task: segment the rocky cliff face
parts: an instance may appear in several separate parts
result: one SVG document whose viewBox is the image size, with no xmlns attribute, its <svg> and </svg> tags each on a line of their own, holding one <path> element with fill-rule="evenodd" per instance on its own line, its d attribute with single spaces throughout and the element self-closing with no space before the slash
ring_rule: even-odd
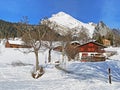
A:
<svg viewBox="0 0 120 90">
<path fill-rule="evenodd" d="M 105 36 L 109 33 L 111 33 L 111 29 L 105 25 L 102 21 L 100 21 L 95 28 L 95 31 L 93 32 L 98 33 L 102 36 Z"/>
</svg>

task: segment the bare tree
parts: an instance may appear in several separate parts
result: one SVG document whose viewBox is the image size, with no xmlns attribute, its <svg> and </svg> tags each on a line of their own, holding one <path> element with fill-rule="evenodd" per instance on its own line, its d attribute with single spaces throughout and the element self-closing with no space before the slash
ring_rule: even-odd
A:
<svg viewBox="0 0 120 90">
<path fill-rule="evenodd" d="M 51 54 L 52 50 L 54 47 L 53 43 L 55 43 L 53 42 L 57 39 L 56 36 L 57 34 L 54 30 L 57 26 L 53 23 L 49 21 L 49 19 L 48 18 L 44 18 L 42 21 L 42 24 L 46 26 L 47 30 L 46 36 L 44 37 L 46 37 L 45 40 L 47 40 L 47 43 L 44 45 L 49 49 L 48 54 L 48 63 L 52 62 L 51 61 Z M 52 25 L 52 26 L 51 27 L 51 25 Z"/>
<path fill-rule="evenodd" d="M 88 34 L 86 32 L 87 29 L 82 27 L 79 33 L 78 34 L 78 40 L 82 42 L 83 43 L 84 43 L 88 42 L 90 38 Z"/>
<path fill-rule="evenodd" d="M 22 32 L 22 40 L 24 41 L 25 45 L 29 46 L 32 48 L 28 50 L 30 51 L 28 52 L 34 52 L 36 59 L 35 72 L 33 73 L 36 73 L 35 75 L 35 78 L 39 77 L 38 76 L 38 73 L 39 73 L 40 73 L 40 69 L 41 70 L 39 66 L 39 51 L 41 48 L 43 44 L 42 40 L 44 37 L 46 33 L 46 32 L 45 28 L 46 30 L 45 26 L 41 25 L 40 24 L 36 26 L 32 26 L 28 24 L 27 19 L 28 18 L 23 18 L 23 21 L 21 23 L 23 27 L 19 29 L 23 29 L 21 30 Z M 37 74 L 36 72 L 38 72 Z"/>
<path fill-rule="evenodd" d="M 120 35 L 119 32 L 120 34 L 119 29 L 117 30 L 118 29 L 113 29 L 113 45 L 118 47 L 119 45 L 120 47 Z"/>
<path fill-rule="evenodd" d="M 53 38 L 55 38 L 55 34 L 50 31 L 52 30 L 48 30 L 47 34 L 47 38 L 48 36 L 46 47 L 49 49 L 48 54 L 48 61 L 50 64 L 51 60 L 51 52 L 54 47 L 53 43 L 55 39 Z"/>
<path fill-rule="evenodd" d="M 45 35 L 45 32 L 41 32 L 41 29 L 42 31 L 44 27 L 42 26 L 37 26 L 37 30 L 36 27 L 28 28 L 28 30 L 25 30 L 24 34 L 23 35 L 22 39 L 25 43 L 25 45 L 30 46 L 34 49 L 32 50 L 30 50 L 30 52 L 34 52 L 36 59 L 36 71 L 39 70 L 39 61 L 38 57 L 39 51 L 42 46 L 42 40 Z"/>
<path fill-rule="evenodd" d="M 62 40 L 61 39 L 62 49 L 62 64 L 66 64 L 65 55 L 69 58 L 67 59 L 70 60 L 69 53 L 68 54 L 69 50 L 68 49 L 70 48 L 68 48 L 72 39 L 72 32 L 70 30 L 67 35 L 66 34 Z"/>
</svg>

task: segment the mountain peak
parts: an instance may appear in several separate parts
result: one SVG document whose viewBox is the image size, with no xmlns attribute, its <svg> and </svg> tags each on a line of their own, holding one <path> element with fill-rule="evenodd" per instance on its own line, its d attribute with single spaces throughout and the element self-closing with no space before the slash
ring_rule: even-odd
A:
<svg viewBox="0 0 120 90">
<path fill-rule="evenodd" d="M 50 27 L 52 27 L 56 28 L 56 30 L 59 34 L 64 35 L 68 33 L 69 32 L 73 32 L 71 33 L 76 32 L 73 30 L 76 30 L 77 33 L 81 32 L 81 31 L 83 28 L 87 30 L 85 30 L 86 33 L 90 33 L 89 36 L 92 37 L 95 27 L 95 26 L 92 22 L 88 24 L 89 23 L 84 23 L 78 20 L 66 13 L 61 11 L 61 12 L 56 13 L 58 14 L 53 14 L 52 17 L 48 18 L 48 19 L 51 23 Z M 56 26 L 58 27 L 53 27 Z"/>
<path fill-rule="evenodd" d="M 71 21 L 72 19 L 72 22 L 74 18 L 68 14 L 64 12 L 60 11 L 62 12 L 58 12 L 57 14 L 53 14 L 51 18 L 49 18 L 49 20 L 57 22 L 57 21 L 61 21 L 59 22 L 63 21 L 67 21 L 68 23 L 69 19 Z"/>
<path fill-rule="evenodd" d="M 102 21 L 101 20 L 98 24 L 98 26 L 105 27 L 106 26 L 104 22 Z"/>
<path fill-rule="evenodd" d="M 68 27 L 71 29 L 77 27 L 79 22 L 80 25 L 83 25 L 83 23 L 74 18 L 68 14 L 64 12 L 58 12 L 57 14 L 53 14 L 51 18 L 48 19 L 52 22 L 54 22 L 60 25 Z"/>
<path fill-rule="evenodd" d="M 100 21 L 95 28 L 96 28 L 96 31 L 102 36 L 106 36 L 110 31 L 111 33 L 111 29 L 108 27 L 106 25 L 103 21 Z"/>
<path fill-rule="evenodd" d="M 51 16 L 55 17 L 53 16 L 64 16 L 69 14 L 66 13 L 61 11 L 61 12 L 56 13 L 58 14 L 54 14 Z"/>
</svg>

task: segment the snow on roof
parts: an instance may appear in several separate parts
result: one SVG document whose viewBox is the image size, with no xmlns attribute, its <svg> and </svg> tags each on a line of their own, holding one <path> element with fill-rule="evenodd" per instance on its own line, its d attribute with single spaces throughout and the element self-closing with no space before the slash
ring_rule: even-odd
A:
<svg viewBox="0 0 120 90">
<path fill-rule="evenodd" d="M 21 39 L 17 38 L 13 39 L 8 39 L 8 42 L 11 44 L 23 44 L 24 43 Z"/>
</svg>

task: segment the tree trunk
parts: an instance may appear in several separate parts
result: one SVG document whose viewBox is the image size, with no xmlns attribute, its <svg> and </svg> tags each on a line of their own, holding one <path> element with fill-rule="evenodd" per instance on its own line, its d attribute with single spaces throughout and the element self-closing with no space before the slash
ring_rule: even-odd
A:
<svg viewBox="0 0 120 90">
<path fill-rule="evenodd" d="M 38 51 L 35 51 L 36 63 L 36 71 L 39 70 L 39 62 L 38 55 Z"/>
<path fill-rule="evenodd" d="M 49 49 L 49 51 L 48 62 L 51 62 L 51 53 L 52 49 Z"/>
</svg>

